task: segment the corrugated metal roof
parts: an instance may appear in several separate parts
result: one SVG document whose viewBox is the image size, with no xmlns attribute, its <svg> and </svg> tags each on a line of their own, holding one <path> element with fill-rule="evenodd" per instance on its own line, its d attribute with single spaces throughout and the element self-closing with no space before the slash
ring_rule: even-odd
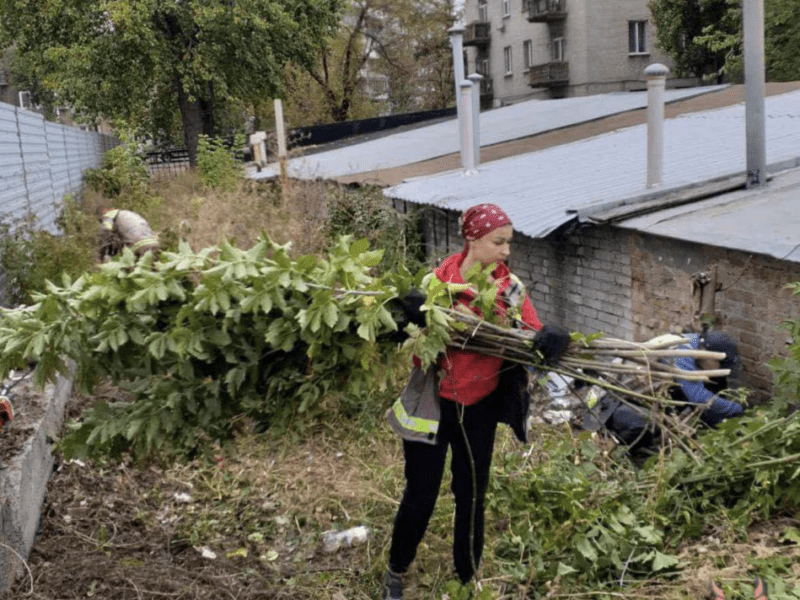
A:
<svg viewBox="0 0 800 600">
<path fill-rule="evenodd" d="M 732 192 L 672 209 L 663 210 L 616 223 L 621 227 L 673 238 L 772 256 L 782 260 L 800 262 L 800 169 L 792 169 L 775 175 L 765 186 Z"/>
<path fill-rule="evenodd" d="M 287 166 L 289 177 L 301 179 L 333 178 L 400 166 L 459 152 L 458 120 L 454 119 L 379 138 L 359 144 L 289 160 Z M 555 100 L 532 100 L 480 113 L 481 146 L 488 146 L 645 107 L 647 102 L 647 92 L 622 92 Z M 708 86 L 704 87 L 670 90 L 665 91 L 665 101 L 670 102 L 720 90 L 728 86 Z M 277 164 L 272 163 L 260 172 L 249 174 L 254 179 L 275 177 L 279 173 Z"/>
<path fill-rule="evenodd" d="M 482 165 L 477 173 L 464 175 L 460 170 L 414 179 L 384 190 L 385 196 L 462 211 L 477 202 L 496 202 L 509 213 L 516 230 L 532 237 L 543 237 L 573 218 L 578 211 L 611 203 L 634 202 L 651 196 L 654 190 L 646 188 L 646 125 L 639 125 L 588 139 Z M 730 107 L 689 114 L 666 120 L 664 130 L 665 145 L 663 191 L 743 173 L 746 165 L 744 103 Z M 800 165 L 800 90 L 765 99 L 767 159 L 771 171 Z"/>
</svg>

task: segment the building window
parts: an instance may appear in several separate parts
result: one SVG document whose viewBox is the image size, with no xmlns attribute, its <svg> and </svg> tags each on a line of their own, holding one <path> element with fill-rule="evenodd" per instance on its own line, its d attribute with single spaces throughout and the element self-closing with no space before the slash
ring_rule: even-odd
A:
<svg viewBox="0 0 800 600">
<path fill-rule="evenodd" d="M 647 28 L 647 21 L 629 21 L 629 54 L 647 54 L 647 38 L 646 34 Z"/>
<path fill-rule="evenodd" d="M 479 55 L 476 59 L 476 72 L 484 77 L 488 77 L 490 74 L 490 70 L 489 59 L 488 55 Z"/>
<path fill-rule="evenodd" d="M 552 62 L 564 62 L 564 37 L 557 37 L 553 38 L 551 47 L 552 49 Z"/>
<path fill-rule="evenodd" d="M 512 75 L 513 71 L 512 62 L 512 47 L 507 45 L 504 49 L 504 59 L 505 75 L 507 76 Z"/>
<path fill-rule="evenodd" d="M 489 21 L 488 14 L 488 7 L 487 0 L 479 0 L 478 7 L 478 21 L 484 23 Z"/>
<path fill-rule="evenodd" d="M 523 45 L 524 66 L 526 73 L 533 65 L 533 46 L 531 40 L 524 40 Z"/>
<path fill-rule="evenodd" d="M 510 0 L 503 0 L 502 5 L 503 13 L 503 17 L 510 17 Z"/>
</svg>

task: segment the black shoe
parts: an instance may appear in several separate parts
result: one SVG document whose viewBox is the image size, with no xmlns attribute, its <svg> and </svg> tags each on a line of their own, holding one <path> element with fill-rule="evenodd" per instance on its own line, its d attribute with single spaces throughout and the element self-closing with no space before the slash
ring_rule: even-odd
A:
<svg viewBox="0 0 800 600">
<path fill-rule="evenodd" d="M 395 573 L 388 568 L 385 577 L 381 596 L 382 600 L 402 600 L 403 594 L 403 580 L 401 574 Z"/>
</svg>

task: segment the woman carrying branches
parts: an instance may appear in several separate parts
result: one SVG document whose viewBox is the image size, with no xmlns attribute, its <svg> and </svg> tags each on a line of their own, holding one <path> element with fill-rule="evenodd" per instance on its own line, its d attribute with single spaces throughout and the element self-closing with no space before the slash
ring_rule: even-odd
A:
<svg viewBox="0 0 800 600">
<path fill-rule="evenodd" d="M 417 359 L 409 382 L 398 401 L 388 414 L 391 425 L 403 439 L 406 485 L 395 520 L 382 596 L 384 600 L 402 599 L 403 578 L 415 556 L 434 509 L 443 475 L 448 447 L 452 452 L 452 489 L 455 499 L 453 557 L 458 577 L 464 585 L 472 579 L 480 563 L 484 537 L 484 499 L 489 476 L 496 429 L 499 422 L 510 424 L 519 439 L 527 442 L 527 376 L 522 365 L 507 369 L 502 358 L 450 346 L 424 373 Z M 477 291 L 468 281 L 470 273 L 486 273 L 495 289 L 494 309 L 497 314 L 535 332 L 534 344 L 548 362 L 556 362 L 570 344 L 569 332 L 558 326 L 543 326 L 521 282 L 507 267 L 513 230 L 509 216 L 496 204 L 481 204 L 466 210 L 461 219 L 461 233 L 465 243 L 464 251 L 447 257 L 427 280 L 427 294 L 449 294 L 455 308 L 484 316 L 473 303 Z"/>
</svg>

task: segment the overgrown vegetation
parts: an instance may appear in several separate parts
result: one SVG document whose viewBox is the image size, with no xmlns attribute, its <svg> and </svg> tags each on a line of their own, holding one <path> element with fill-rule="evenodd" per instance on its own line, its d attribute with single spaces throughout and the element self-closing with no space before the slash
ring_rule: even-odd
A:
<svg viewBox="0 0 800 600">
<path fill-rule="evenodd" d="M 374 597 L 385 562 L 391 523 L 403 486 L 401 447 L 379 418 L 404 383 L 408 357 L 392 343 L 372 341 L 392 329 L 385 301 L 415 279 L 398 265 L 417 264 L 416 239 L 407 235 L 408 219 L 391 220 L 374 189 L 348 190 L 318 183 L 306 188 L 296 183 L 286 190 L 240 183 L 233 191 L 214 189 L 189 176 L 150 189 L 145 196 L 165 199 L 147 206 L 147 219 L 175 235 L 161 259 L 134 263 L 131 254 L 47 290 L 32 313 L 4 318 L 2 368 L 16 364 L 24 354 L 39 359 L 39 377 L 46 377 L 61 353 L 78 357 L 83 382 L 113 379 L 130 393 L 94 397 L 61 445 L 70 452 L 95 451 L 97 465 L 113 465 L 93 479 L 74 462 L 66 467 L 65 486 L 87 478 L 87 489 L 67 494 L 76 503 L 112 471 L 114 487 L 142 478 L 139 496 L 129 488 L 114 498 L 118 506 L 126 495 L 137 516 L 117 519 L 101 501 L 91 517 L 74 524 L 92 585 L 113 599 L 134 580 L 143 591 L 156 571 L 165 581 L 185 579 L 205 547 L 217 553 L 218 585 L 239 598 L 282 597 L 333 600 Z M 729 599 L 752 598 L 752 577 L 765 577 L 775 598 L 800 598 L 800 521 L 796 515 L 800 492 L 800 414 L 790 410 L 800 391 L 800 322 L 785 323 L 793 342 L 786 357 L 771 361 L 776 383 L 773 403 L 698 436 L 704 452 L 699 463 L 678 451 L 660 454 L 638 468 L 614 445 L 592 434 L 537 425 L 532 446 L 519 446 L 504 428 L 499 435 L 487 510 L 487 546 L 480 574 L 481 590 L 458 587 L 451 572 L 452 501 L 445 489 L 409 578 L 409 598 L 510 599 L 601 597 L 697 598 L 705 595 L 709 578 L 719 580 Z M 369 544 L 328 556 L 319 550 L 322 531 L 366 524 L 373 532 Z M 139 537 L 157 536 L 148 552 L 133 553 L 146 543 L 117 543 L 107 534 L 131 520 Z M 149 454 L 161 466 L 154 478 L 149 469 L 135 470 L 128 459 Z M 187 456 L 206 448 L 190 462 L 172 463 L 167 448 Z M 146 565 L 164 546 L 171 550 L 157 565 Z M 113 560 L 105 575 L 88 567 Z M 37 567 L 52 575 L 54 555 Z M 429 358 L 436 342 L 414 350 Z M 123 570 L 125 560 L 148 567 Z M 109 462 L 106 452 L 123 456 L 121 462 Z M 213 594 L 205 577 L 201 594 Z M 92 350 L 83 360 L 76 348 Z M 122 191 L 118 202 L 134 201 Z"/>
</svg>

